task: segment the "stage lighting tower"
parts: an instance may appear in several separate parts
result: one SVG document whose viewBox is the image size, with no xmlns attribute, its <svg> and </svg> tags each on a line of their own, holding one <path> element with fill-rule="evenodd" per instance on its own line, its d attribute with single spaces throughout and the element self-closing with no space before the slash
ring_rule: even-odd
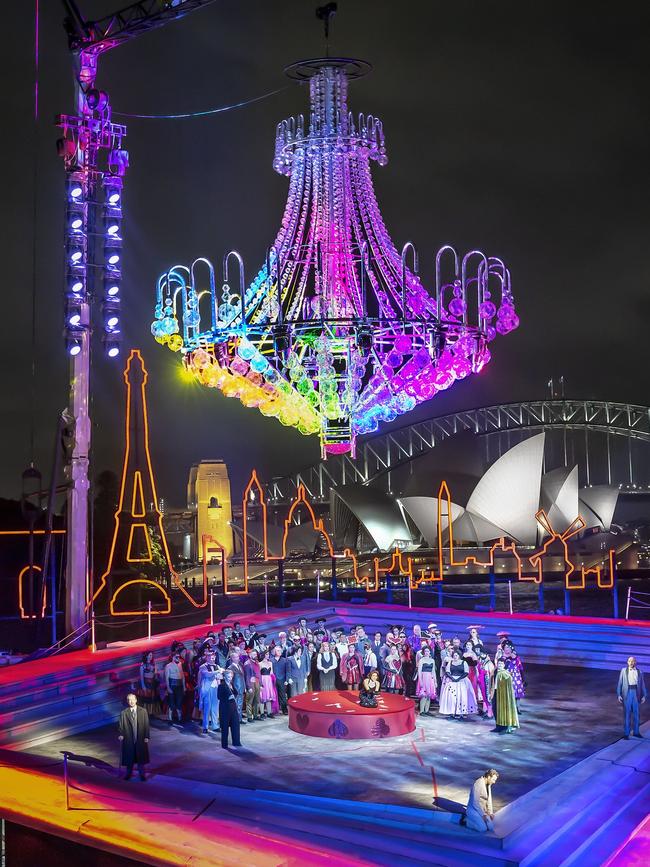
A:
<svg viewBox="0 0 650 867">
<path fill-rule="evenodd" d="M 74 61 L 76 96 L 76 115 L 59 115 L 56 121 L 63 133 L 56 147 L 64 162 L 66 183 L 64 334 L 66 350 L 70 358 L 70 386 L 69 411 L 74 427 L 74 446 L 67 470 L 69 475 L 66 584 L 66 632 L 80 629 L 87 619 L 87 600 L 91 598 L 89 567 L 88 503 L 91 424 L 89 415 L 91 339 L 94 318 L 101 317 L 101 342 L 108 358 L 116 358 L 121 350 L 120 293 L 122 273 L 122 196 L 124 176 L 129 164 L 128 152 L 122 147 L 127 127 L 112 122 L 109 96 L 95 86 L 99 58 L 103 53 L 140 35 L 210 4 L 214 0 L 176 0 L 162 3 L 158 0 L 139 0 L 100 20 L 86 21 L 75 0 L 63 0 L 66 16 L 64 24 Z"/>
</svg>

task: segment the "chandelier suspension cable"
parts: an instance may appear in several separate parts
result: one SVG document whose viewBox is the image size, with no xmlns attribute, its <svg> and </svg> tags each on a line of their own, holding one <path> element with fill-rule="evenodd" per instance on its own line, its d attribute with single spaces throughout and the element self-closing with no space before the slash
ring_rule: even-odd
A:
<svg viewBox="0 0 650 867">
<path fill-rule="evenodd" d="M 113 111 L 113 115 L 128 118 L 143 119 L 168 120 L 187 119 L 210 116 L 250 105 L 271 97 L 292 88 L 294 84 L 303 82 L 294 82 L 292 83 L 249 99 L 211 109 L 201 111 L 175 114 L 141 114 Z"/>
</svg>

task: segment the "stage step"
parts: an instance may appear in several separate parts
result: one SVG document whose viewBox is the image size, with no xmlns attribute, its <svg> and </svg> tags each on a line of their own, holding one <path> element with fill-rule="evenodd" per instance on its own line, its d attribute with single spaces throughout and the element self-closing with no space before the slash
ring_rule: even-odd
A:
<svg viewBox="0 0 650 867">
<path fill-rule="evenodd" d="M 251 822 L 262 831 L 287 831 L 293 839 L 299 838 L 314 842 L 316 833 L 330 846 L 337 845 L 345 852 L 356 852 L 378 864 L 437 864 L 446 867 L 461 867 L 470 863 L 479 863 L 488 867 L 516 867 L 513 862 L 504 857 L 499 840 L 491 835 L 479 835 L 455 825 L 446 817 L 441 821 L 437 814 L 415 809 L 394 807 L 261 790 L 230 789 L 214 809 L 216 813 L 244 821 L 248 828 Z"/>
</svg>

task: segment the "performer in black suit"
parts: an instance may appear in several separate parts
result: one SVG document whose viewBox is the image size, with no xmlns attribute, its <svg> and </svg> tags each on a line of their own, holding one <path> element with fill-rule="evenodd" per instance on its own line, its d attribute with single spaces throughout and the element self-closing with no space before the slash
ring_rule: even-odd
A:
<svg viewBox="0 0 650 867">
<path fill-rule="evenodd" d="M 226 668 L 222 682 L 218 686 L 217 695 L 219 703 L 219 718 L 221 733 L 221 742 L 222 748 L 227 749 L 228 745 L 228 732 L 230 728 L 232 746 L 237 747 L 241 746 L 239 713 L 237 705 L 237 694 L 233 684 L 233 672 Z"/>
<path fill-rule="evenodd" d="M 150 734 L 149 717 L 146 709 L 137 705 L 137 696 L 131 692 L 127 697 L 128 707 L 121 712 L 119 720 L 119 733 L 118 738 L 121 743 L 121 764 L 126 767 L 125 779 L 128 780 L 132 777 L 133 765 L 137 762 L 140 779 L 145 782 L 144 765 L 149 762 L 149 753 L 148 746 Z"/>
</svg>

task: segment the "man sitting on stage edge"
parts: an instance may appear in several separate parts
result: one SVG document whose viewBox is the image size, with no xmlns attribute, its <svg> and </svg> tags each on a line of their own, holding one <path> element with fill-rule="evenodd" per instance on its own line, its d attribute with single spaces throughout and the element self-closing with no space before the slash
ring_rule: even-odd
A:
<svg viewBox="0 0 650 867">
<path fill-rule="evenodd" d="M 127 696 L 128 707 L 121 712 L 118 725 L 119 729 L 118 739 L 121 743 L 121 764 L 126 767 L 125 781 L 132 777 L 133 765 L 137 762 L 140 779 L 145 782 L 144 765 L 149 762 L 149 752 L 148 747 L 150 732 L 148 711 L 144 708 L 137 705 L 137 696 L 130 692 Z"/>
</svg>

